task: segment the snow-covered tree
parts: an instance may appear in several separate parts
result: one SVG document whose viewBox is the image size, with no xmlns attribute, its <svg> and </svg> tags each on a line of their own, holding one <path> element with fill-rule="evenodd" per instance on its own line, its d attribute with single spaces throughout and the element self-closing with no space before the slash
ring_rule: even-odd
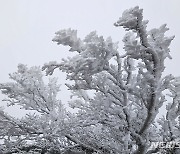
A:
<svg viewBox="0 0 180 154">
<path fill-rule="evenodd" d="M 77 113 L 71 113 L 66 110 L 57 96 L 59 88 L 55 79 L 50 79 L 48 84 L 45 84 L 42 73 L 39 67 L 33 67 L 29 69 L 24 65 L 19 65 L 16 73 L 10 74 L 10 78 L 16 82 L 1 84 L 0 88 L 7 97 L 6 101 L 11 105 L 20 105 L 23 109 L 36 111 L 35 113 L 26 115 L 23 119 L 17 119 L 9 116 L 1 110 L 0 115 L 1 125 L 0 136 L 3 142 L 1 146 L 4 153 L 16 153 L 24 151 L 35 151 L 43 153 L 53 152 L 70 151 L 76 153 L 85 151 L 87 153 L 122 154 L 136 153 L 134 154 L 156 153 L 162 151 L 176 153 L 180 152 L 176 147 L 165 149 L 159 147 L 151 148 L 151 143 L 156 142 L 169 142 L 173 141 L 179 143 L 180 131 L 180 79 L 171 75 L 164 75 L 164 62 L 167 57 L 171 59 L 169 46 L 174 37 L 166 37 L 165 33 L 169 29 L 164 25 L 147 31 L 148 20 L 143 20 L 143 10 L 135 7 L 125 11 L 119 19 L 114 25 L 117 27 L 123 27 L 127 32 L 123 39 L 124 47 L 124 51 L 120 51 L 118 47 L 118 42 L 114 43 L 110 37 L 106 39 L 98 35 L 95 31 L 86 36 L 83 40 L 77 37 L 77 31 L 70 29 L 57 31 L 53 41 L 58 44 L 70 47 L 70 52 L 75 52 L 75 56 L 63 59 L 61 63 L 54 62 L 46 63 L 41 70 L 46 71 L 46 75 L 52 75 L 55 69 L 59 69 L 67 74 L 67 80 L 71 81 L 67 86 L 72 92 L 72 100 L 69 104 L 71 108 L 77 108 Z M 157 120 L 158 111 L 165 105 L 167 105 L 165 115 L 161 118 Z"/>
</svg>

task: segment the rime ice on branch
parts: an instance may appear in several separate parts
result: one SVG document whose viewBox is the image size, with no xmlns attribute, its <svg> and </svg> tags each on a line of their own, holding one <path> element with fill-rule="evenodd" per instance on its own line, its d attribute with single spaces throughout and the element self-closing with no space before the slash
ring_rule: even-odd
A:
<svg viewBox="0 0 180 154">
<path fill-rule="evenodd" d="M 49 136 L 44 136 L 44 129 L 38 127 L 35 132 L 41 133 L 43 139 L 59 150 L 64 150 L 68 149 L 84 151 L 88 153 L 102 153 L 111 154 L 128 153 L 147 154 L 160 151 L 160 148 L 150 149 L 151 142 L 161 142 L 177 141 L 179 137 L 180 105 L 180 99 L 179 95 L 180 85 L 179 78 L 176 78 L 172 75 L 162 76 L 165 68 L 164 62 L 166 58 L 171 58 L 169 46 L 174 37 L 169 37 L 165 36 L 165 32 L 169 30 L 165 24 L 159 27 L 148 31 L 147 28 L 148 21 L 143 19 L 143 10 L 135 7 L 125 11 L 119 19 L 114 25 L 117 27 L 123 27 L 127 32 L 123 39 L 125 55 L 118 48 L 118 42 L 114 43 L 110 37 L 106 39 L 98 35 L 95 31 L 86 36 L 83 40 L 77 37 L 77 31 L 70 29 L 57 31 L 53 41 L 59 45 L 70 46 L 70 52 L 76 52 L 75 56 L 64 59 L 60 63 L 54 62 L 46 63 L 42 69 L 46 71 L 46 75 L 52 75 L 55 69 L 59 69 L 67 74 L 67 80 L 73 81 L 72 84 L 66 84 L 68 88 L 72 91 L 72 100 L 69 104 L 71 108 L 77 108 L 78 112 L 74 115 L 62 110 L 62 105 L 57 115 L 56 109 L 49 111 L 49 103 L 54 103 L 57 108 L 58 104 L 54 96 L 53 101 L 49 101 L 47 97 L 50 91 L 42 83 L 38 83 L 42 90 L 36 90 L 37 84 L 31 84 L 31 88 L 35 88 L 35 98 L 23 91 L 27 96 L 26 101 L 14 102 L 13 103 L 32 107 L 33 103 L 40 105 L 33 105 L 33 109 L 44 114 L 43 119 L 48 119 L 46 125 L 45 130 Z M 20 89 L 15 89 L 11 82 L 10 86 L 2 83 L 1 88 L 11 101 L 18 97 L 16 94 Z M 167 112 L 165 116 L 157 121 L 159 125 L 158 126 L 155 119 L 160 109 L 166 102 L 168 96 L 173 99 L 167 106 Z M 169 150 L 174 153 L 179 153 L 178 149 L 172 148 Z M 42 120 L 35 121 L 39 127 Z M 25 97 L 24 95 L 18 95 L 21 99 Z M 169 91 L 169 95 L 165 95 L 165 91 Z M 30 78 L 30 82 L 37 82 Z M 31 120 L 25 122 L 31 124 Z M 20 83 L 23 88 L 27 87 Z M 27 75 L 22 73 L 22 77 Z M 26 130 L 26 134 L 30 133 Z"/>
</svg>

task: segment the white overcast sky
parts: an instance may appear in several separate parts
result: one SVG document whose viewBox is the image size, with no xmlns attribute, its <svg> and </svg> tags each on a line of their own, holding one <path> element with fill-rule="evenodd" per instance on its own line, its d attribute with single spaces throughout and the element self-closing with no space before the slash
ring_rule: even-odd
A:
<svg viewBox="0 0 180 154">
<path fill-rule="evenodd" d="M 40 65 L 42 66 L 45 62 L 54 61 L 54 60 L 59 61 L 64 57 L 68 56 L 67 48 L 62 48 L 51 41 L 56 31 L 67 28 L 77 29 L 80 37 L 83 37 L 92 31 L 96 30 L 98 34 L 106 37 L 111 36 L 114 41 L 121 41 L 124 34 L 123 29 L 114 27 L 112 23 L 116 22 L 124 10 L 138 5 L 139 7 L 144 9 L 144 19 L 149 19 L 149 25 L 147 29 L 159 27 L 166 22 L 170 30 L 167 34 L 176 36 L 171 45 L 171 54 L 173 58 L 170 62 L 169 59 L 166 64 L 167 65 L 166 74 L 173 74 L 176 76 L 180 76 L 180 72 L 179 68 L 180 64 L 180 16 L 180 0 L 104 0 L 0 0 L 0 83 L 7 82 L 8 80 L 8 74 L 16 71 L 18 63 L 26 64 L 29 66 Z M 61 79 L 60 73 L 59 81 L 64 82 L 64 78 Z M 4 97 L 0 94 L 0 100 Z M 121 45 L 119 51 L 122 47 Z"/>
</svg>

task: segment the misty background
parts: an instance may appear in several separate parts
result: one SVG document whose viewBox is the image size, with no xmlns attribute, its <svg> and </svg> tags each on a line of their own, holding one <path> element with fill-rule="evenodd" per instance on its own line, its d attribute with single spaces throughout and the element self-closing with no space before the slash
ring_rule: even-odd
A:
<svg viewBox="0 0 180 154">
<path fill-rule="evenodd" d="M 139 7 L 144 9 L 144 19 L 149 19 L 148 30 L 160 27 L 165 22 L 170 29 L 167 33 L 168 36 L 175 35 L 175 38 L 170 45 L 172 60 L 166 60 L 166 67 L 165 74 L 172 74 L 175 76 L 180 76 L 180 72 L 179 68 L 180 64 L 180 20 L 179 16 L 180 12 L 180 0 L 175 0 L 171 1 L 167 0 L 150 0 L 152 1 L 144 0 L 129 1 L 121 0 L 47 0 L 0 0 L 0 83 L 9 82 L 8 74 L 16 71 L 19 63 L 27 64 L 28 67 L 35 66 L 41 66 L 45 63 L 52 61 L 60 62 L 62 58 L 69 56 L 68 48 L 66 47 L 59 46 L 52 41 L 55 32 L 62 29 L 72 28 L 78 30 L 78 36 L 83 39 L 88 34 L 92 31 L 96 30 L 99 35 L 103 35 L 105 38 L 111 36 L 114 42 L 119 41 L 119 52 L 123 51 L 123 47 L 122 40 L 125 33 L 124 29 L 115 27 L 113 25 L 119 18 L 124 10 L 125 10 L 138 5 Z M 60 84 L 62 84 L 61 88 L 60 99 L 66 104 L 69 99 L 69 94 L 63 85 L 65 82 L 65 75 L 59 71 L 56 71 L 55 76 L 57 76 Z M 16 116 L 20 116 L 23 114 L 15 106 L 5 110 L 10 114 Z M 0 106 L 5 105 L 5 103 L 1 101 L 4 97 L 0 92 Z"/>
</svg>

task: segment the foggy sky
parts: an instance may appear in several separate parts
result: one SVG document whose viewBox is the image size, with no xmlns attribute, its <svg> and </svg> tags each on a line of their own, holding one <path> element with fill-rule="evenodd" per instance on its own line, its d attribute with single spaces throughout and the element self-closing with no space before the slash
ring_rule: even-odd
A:
<svg viewBox="0 0 180 154">
<path fill-rule="evenodd" d="M 174 35 L 176 36 L 170 47 L 171 47 L 171 54 L 174 59 L 166 61 L 166 74 L 172 74 L 176 76 L 180 76 L 180 72 L 178 68 L 180 65 L 180 20 L 179 16 L 180 12 L 180 0 L 138 0 L 134 1 L 120 0 L 49 0 L 0 0 L 0 84 L 9 81 L 8 74 L 16 71 L 18 63 L 26 64 L 30 67 L 31 66 L 38 65 L 42 66 L 45 62 L 54 61 L 59 61 L 68 56 L 68 49 L 57 45 L 51 41 L 55 32 L 61 29 L 71 28 L 78 30 L 78 35 L 82 38 L 92 31 L 96 30 L 99 35 L 103 35 L 105 37 L 111 36 L 114 42 L 119 41 L 120 43 L 120 52 L 122 49 L 122 45 L 121 41 L 124 34 L 124 30 L 113 26 L 113 23 L 116 22 L 124 10 L 139 5 L 139 7 L 144 9 L 144 19 L 148 19 L 149 21 L 148 29 L 160 27 L 162 24 L 167 23 L 167 25 L 170 29 L 167 35 Z M 63 84 L 65 82 L 63 77 L 61 77 L 61 73 L 59 73 L 59 82 Z M 64 95 L 62 99 L 66 100 L 69 95 Z M 5 96 L 0 95 L 0 100 Z M 16 110 L 9 110 L 9 112 L 13 112 Z"/>
</svg>

